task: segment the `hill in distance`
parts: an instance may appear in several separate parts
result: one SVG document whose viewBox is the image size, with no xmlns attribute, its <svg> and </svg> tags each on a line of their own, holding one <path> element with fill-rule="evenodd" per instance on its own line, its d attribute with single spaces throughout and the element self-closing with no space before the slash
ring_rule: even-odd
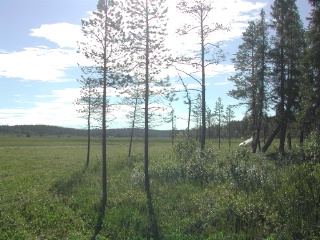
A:
<svg viewBox="0 0 320 240">
<path fill-rule="evenodd" d="M 21 136 L 25 135 L 26 136 L 87 136 L 87 130 L 83 129 L 69 128 L 47 125 L 18 125 L 12 126 L 4 125 L 0 125 L 0 134 L 7 134 Z M 132 129 L 125 128 L 123 129 L 107 129 L 107 137 L 129 137 Z M 149 129 L 149 137 L 171 137 L 171 130 L 157 130 Z M 134 129 L 134 137 L 144 137 L 144 129 Z M 91 129 L 92 136 L 101 137 L 101 129 Z"/>
</svg>

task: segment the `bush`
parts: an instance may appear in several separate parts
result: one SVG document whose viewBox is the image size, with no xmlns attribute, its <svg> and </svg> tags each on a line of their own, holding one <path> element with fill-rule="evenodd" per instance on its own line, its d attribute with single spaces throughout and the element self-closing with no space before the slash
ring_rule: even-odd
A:
<svg viewBox="0 0 320 240">
<path fill-rule="evenodd" d="M 307 163 L 299 166 L 292 167 L 283 177 L 281 186 L 276 193 L 277 195 L 275 204 L 278 215 L 277 221 L 273 224 L 277 225 L 276 229 L 278 229 L 277 233 L 279 238 L 294 239 L 300 239 L 304 238 L 311 239 L 319 239 L 320 235 L 320 164 L 313 164 Z"/>
<path fill-rule="evenodd" d="M 288 152 L 283 160 L 285 160 L 281 163 L 286 165 L 293 164 L 302 164 L 307 162 L 320 163 L 320 134 L 317 132 L 312 132 L 306 139 L 303 145 L 301 144 L 297 145 Z"/>
<path fill-rule="evenodd" d="M 176 141 L 176 143 L 173 148 L 173 150 L 176 160 L 180 165 L 182 178 L 186 180 L 196 181 L 202 183 L 206 183 L 214 178 L 214 170 L 213 168 L 215 156 L 214 154 L 215 150 L 211 147 L 203 151 L 199 150 L 198 143 L 194 139 L 190 138 L 181 138 Z"/>
<path fill-rule="evenodd" d="M 189 138 L 179 137 L 178 137 L 175 142 L 174 146 L 173 147 L 173 151 L 176 157 L 183 165 L 188 159 L 191 159 L 195 152 L 197 148 L 198 143 L 192 138 L 188 137 Z"/>
<path fill-rule="evenodd" d="M 305 156 L 308 160 L 313 161 L 319 163 L 320 161 L 320 139 L 320 133 L 318 132 L 312 132 L 308 138 L 306 140 L 304 147 L 305 152 Z"/>
<path fill-rule="evenodd" d="M 197 181 L 201 183 L 207 183 L 210 179 L 210 164 L 213 159 L 213 155 L 207 152 L 202 152 L 202 151 L 198 149 L 191 158 L 186 160 L 186 163 L 184 167 L 184 171 L 186 172 L 186 177 L 188 180 Z"/>
<path fill-rule="evenodd" d="M 248 192 L 246 193 L 258 191 L 262 187 L 264 183 L 268 181 L 269 177 L 268 176 L 271 165 L 266 164 L 267 160 L 263 155 L 252 155 L 250 149 L 244 148 L 238 148 L 226 158 L 228 158 L 230 175 L 230 177 L 234 182 L 237 190 L 242 190 Z"/>
</svg>

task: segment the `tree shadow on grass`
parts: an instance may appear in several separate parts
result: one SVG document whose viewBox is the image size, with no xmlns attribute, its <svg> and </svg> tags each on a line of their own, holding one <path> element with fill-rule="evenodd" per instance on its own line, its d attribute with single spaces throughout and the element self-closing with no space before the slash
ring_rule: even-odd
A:
<svg viewBox="0 0 320 240">
<path fill-rule="evenodd" d="M 85 171 L 86 173 L 86 168 L 85 166 L 82 170 L 72 173 L 70 177 L 67 179 L 61 179 L 55 182 L 52 187 L 51 190 L 56 190 L 57 193 L 63 195 L 70 195 L 72 191 L 73 188 L 79 185 L 83 182 Z"/>
<path fill-rule="evenodd" d="M 149 216 L 150 226 L 151 229 L 149 230 L 151 234 L 151 236 L 148 236 L 148 239 L 160 239 L 159 229 L 158 224 L 158 220 L 156 215 L 154 211 L 152 196 L 150 190 L 149 190 L 145 193 L 147 193 L 148 209 Z"/>
<path fill-rule="evenodd" d="M 91 240 L 95 240 L 100 231 L 101 231 L 104 218 L 105 218 L 106 203 L 106 199 L 104 198 L 102 198 L 100 204 L 100 210 L 99 214 L 95 228 L 95 230 L 94 234 L 91 238 Z"/>
<path fill-rule="evenodd" d="M 154 210 L 152 196 L 150 191 L 146 191 L 147 196 L 148 214 L 149 227 L 147 230 L 147 239 L 154 239 L 156 240 L 161 239 L 159 231 L 158 222 L 158 220 Z M 91 240 L 95 240 L 100 232 L 102 228 L 104 217 L 105 219 L 106 205 L 106 199 L 104 198 L 103 197 L 100 203 L 100 211 L 95 228 L 95 230 L 94 234 L 91 238 Z"/>
</svg>

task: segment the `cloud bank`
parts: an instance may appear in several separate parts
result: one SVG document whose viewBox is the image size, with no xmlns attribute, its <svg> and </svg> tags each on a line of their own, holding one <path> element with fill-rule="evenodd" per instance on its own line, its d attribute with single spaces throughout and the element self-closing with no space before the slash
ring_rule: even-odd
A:
<svg viewBox="0 0 320 240">
<path fill-rule="evenodd" d="M 58 46 L 53 48 L 45 44 L 41 46 L 26 46 L 22 51 L 16 52 L 9 52 L 5 50 L 0 51 L 0 77 L 9 78 L 17 78 L 25 80 L 48 81 L 68 81 L 65 72 L 68 68 L 77 67 L 78 63 L 81 65 L 92 65 L 81 53 L 77 53 L 77 42 L 83 40 L 83 36 L 79 25 L 63 22 L 54 24 L 42 24 L 39 28 L 31 29 L 30 36 L 47 40 Z M 254 19 L 259 14 L 259 10 L 267 4 L 260 2 L 255 3 L 242 0 L 219 0 L 214 2 L 215 10 L 215 14 L 208 20 L 226 25 L 232 24 L 230 32 L 220 31 L 213 35 L 212 42 L 233 40 L 239 38 L 247 25 L 247 21 Z M 190 48 L 191 43 L 187 40 L 193 39 L 193 37 L 183 38 L 176 37 L 175 29 L 182 24 L 176 19 L 181 19 L 186 20 L 175 8 L 176 1 L 168 1 L 169 9 L 168 37 L 167 42 L 169 48 L 181 51 L 185 51 Z M 216 67 L 216 71 L 225 70 L 227 67 Z"/>
</svg>

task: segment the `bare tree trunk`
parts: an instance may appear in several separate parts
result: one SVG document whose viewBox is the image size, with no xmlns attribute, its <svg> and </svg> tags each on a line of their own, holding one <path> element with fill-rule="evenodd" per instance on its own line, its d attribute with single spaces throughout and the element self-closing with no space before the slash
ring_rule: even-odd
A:
<svg viewBox="0 0 320 240">
<path fill-rule="evenodd" d="M 90 159 L 90 153 L 91 137 L 91 127 L 90 123 L 91 113 L 91 107 L 89 102 L 88 122 L 87 139 L 87 158 L 86 162 L 85 169 L 88 167 Z"/>
<path fill-rule="evenodd" d="M 288 149 L 291 150 L 292 148 L 292 140 L 291 142 L 292 138 L 291 140 L 291 134 L 289 131 L 287 134 L 287 139 Z"/>
<path fill-rule="evenodd" d="M 202 93 L 202 115 L 201 142 L 201 150 L 204 150 L 205 145 L 206 133 L 206 100 L 205 93 L 206 89 L 205 84 L 205 62 L 204 55 L 205 57 L 204 40 L 204 35 L 202 11 L 201 13 L 201 30 L 200 28 L 201 34 L 201 60 L 202 76 L 202 80 L 201 84 L 202 88 L 201 95 Z"/>
<path fill-rule="evenodd" d="M 135 125 L 136 115 L 137 105 L 138 97 L 136 97 L 135 101 L 135 105 L 133 118 L 131 130 L 130 137 L 129 149 L 128 153 L 128 157 L 131 157 L 132 144 L 133 138 L 134 129 Z"/>
<path fill-rule="evenodd" d="M 230 117 L 229 115 L 228 129 L 228 135 L 229 149 L 231 148 L 231 124 Z"/>
<path fill-rule="evenodd" d="M 218 142 L 219 146 L 219 150 L 221 147 L 221 120 L 219 116 L 218 132 L 218 138 L 219 144 Z"/>
<path fill-rule="evenodd" d="M 172 132 L 171 133 L 172 137 L 171 135 L 172 139 L 172 147 L 174 143 L 174 136 L 175 138 L 174 134 L 175 136 L 174 122 L 174 111 L 172 107 L 171 117 L 172 127 Z"/>
<path fill-rule="evenodd" d="M 302 128 L 300 131 L 299 139 L 299 143 L 302 144 L 304 141 L 304 131 Z"/>
<path fill-rule="evenodd" d="M 150 191 L 150 186 L 149 171 L 149 135 L 149 115 L 148 111 L 149 103 L 149 21 L 148 16 L 149 18 L 148 7 L 148 0 L 146 0 L 146 65 L 145 86 L 145 125 L 144 154 L 144 164 L 145 184 L 145 189 L 147 193 Z"/>
<path fill-rule="evenodd" d="M 188 103 L 189 107 L 188 112 L 188 119 L 187 134 L 188 139 L 190 136 L 190 127 L 191 113 L 191 99 L 188 99 Z"/>
<path fill-rule="evenodd" d="M 281 63 L 280 70 L 280 102 L 279 106 L 280 120 L 280 135 L 279 148 L 279 152 L 282 154 L 284 154 L 284 149 L 286 133 L 286 128 L 285 109 L 285 65 L 284 61 L 285 61 L 284 57 L 283 40 L 284 39 L 281 39 L 280 58 L 280 65 Z"/>
<path fill-rule="evenodd" d="M 107 42 L 106 44 L 107 38 L 105 37 L 104 44 L 103 60 L 104 64 L 103 73 L 103 99 L 102 120 L 102 189 L 101 210 L 101 216 L 104 216 L 107 203 L 107 147 L 106 149 L 107 141 L 106 123 L 107 103 L 107 96 L 106 92 L 107 84 Z M 108 6 L 108 2 L 106 2 L 105 9 L 105 13 L 106 17 L 105 22 L 105 35 L 106 37 L 107 35 L 108 29 L 107 20 Z"/>
</svg>

